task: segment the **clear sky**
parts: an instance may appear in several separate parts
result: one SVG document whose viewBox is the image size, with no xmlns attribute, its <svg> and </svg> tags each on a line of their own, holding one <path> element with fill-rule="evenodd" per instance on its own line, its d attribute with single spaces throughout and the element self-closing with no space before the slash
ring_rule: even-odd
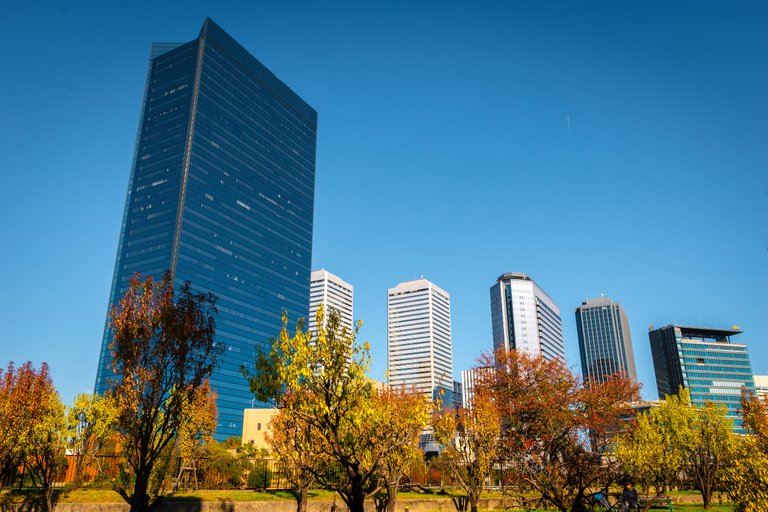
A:
<svg viewBox="0 0 768 512">
<path fill-rule="evenodd" d="M 639 2 L 430 2 L 136 2 L 2 3 L 3 30 L 0 123 L 1 222 L 0 364 L 47 361 L 65 401 L 93 388 L 150 46 L 152 41 L 188 41 L 196 37 L 206 15 L 211 17 L 319 112 L 313 268 L 325 267 L 355 285 L 355 317 L 364 320 L 362 335 L 372 343 L 373 377 L 382 378 L 386 369 L 386 289 L 423 274 L 451 294 L 455 375 L 470 366 L 481 351 L 491 349 L 489 287 L 506 271 L 527 272 L 561 306 L 568 362 L 579 370 L 574 310 L 582 300 L 603 294 L 621 302 L 629 316 L 639 374 L 647 398 L 656 398 L 647 328 L 672 323 L 744 328 L 734 340 L 747 343 L 755 373 L 768 373 L 768 43 L 767 2 L 645 1 Z"/>
</svg>

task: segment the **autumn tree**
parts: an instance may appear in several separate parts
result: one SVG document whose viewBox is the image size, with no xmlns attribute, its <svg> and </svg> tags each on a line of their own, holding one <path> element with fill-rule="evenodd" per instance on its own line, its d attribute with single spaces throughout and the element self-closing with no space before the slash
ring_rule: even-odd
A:
<svg viewBox="0 0 768 512">
<path fill-rule="evenodd" d="M 195 491 L 198 491 L 197 468 L 197 461 L 204 455 L 206 446 L 213 442 L 213 435 L 217 427 L 216 393 L 211 390 L 210 382 L 206 379 L 201 387 L 190 389 L 186 396 L 187 401 L 182 409 L 180 425 L 178 431 L 177 440 L 180 462 L 177 478 L 177 487 L 182 480 L 186 489 L 190 473 L 194 481 Z"/>
<path fill-rule="evenodd" d="M 461 489 L 466 493 L 471 512 L 477 512 L 479 500 L 483 491 L 485 479 L 489 476 L 492 466 L 498 459 L 501 440 L 501 410 L 495 402 L 487 383 L 483 383 L 481 374 L 473 389 L 473 395 L 470 407 L 454 410 L 437 412 L 432 420 L 436 440 L 444 447 L 441 457 L 446 463 L 454 479 Z"/>
<path fill-rule="evenodd" d="M 690 428 L 689 444 L 685 446 L 684 463 L 686 474 L 693 478 L 696 487 L 701 493 L 705 509 L 710 509 L 714 492 L 717 488 L 722 487 L 726 469 L 732 466 L 736 441 L 732 421 L 726 416 L 727 410 L 725 406 L 707 402 L 703 408 L 695 409 L 692 418 Z"/>
<path fill-rule="evenodd" d="M 297 512 L 306 512 L 307 508 L 308 491 L 316 479 L 315 475 L 323 471 L 328 457 L 314 449 L 315 435 L 313 426 L 303 420 L 301 416 L 288 413 L 284 407 L 271 420 L 265 438 L 276 458 L 285 468 L 287 478 L 292 487 L 292 494 L 297 503 Z M 290 404 L 290 397 L 285 397 L 286 402 Z"/>
<path fill-rule="evenodd" d="M 388 512 L 394 512 L 396 508 L 397 496 L 401 480 L 413 463 L 423 459 L 423 453 L 418 445 L 421 434 L 429 420 L 429 404 L 423 394 L 402 387 L 379 390 L 372 397 L 373 407 L 379 411 L 383 434 L 388 438 L 391 448 L 384 456 L 380 471 L 382 478 L 385 495 L 378 500 L 377 507 Z"/>
<path fill-rule="evenodd" d="M 732 464 L 725 469 L 725 478 L 726 486 L 730 498 L 737 503 L 739 512 L 760 512 L 768 510 L 768 397 L 760 398 L 742 389 L 742 406 L 745 426 L 751 434 L 737 439 L 735 445 L 735 454 L 732 460 Z"/>
<path fill-rule="evenodd" d="M 131 512 L 145 512 L 153 508 L 161 492 L 163 476 L 161 470 L 169 460 L 173 442 L 183 422 L 185 409 L 193 400 L 195 392 L 211 374 L 219 359 L 224 346 L 214 341 L 216 300 L 212 294 L 194 294 L 189 282 L 184 283 L 176 295 L 171 274 L 167 273 L 159 283 L 150 276 L 141 282 L 138 275 L 131 280 L 130 289 L 111 312 L 112 350 L 112 367 L 116 377 L 107 394 L 116 402 L 118 410 L 117 430 L 121 437 L 120 444 L 128 467 L 115 482 L 115 489 L 130 505 Z"/>
<path fill-rule="evenodd" d="M 39 455 L 41 435 L 45 433 L 45 429 L 40 428 L 41 422 L 52 422 L 57 410 L 54 404 L 58 397 L 52 383 L 48 366 L 44 362 L 37 371 L 30 361 L 17 368 L 11 361 L 6 370 L 0 369 L 0 488 L 11 483 L 19 468 L 31 462 L 30 457 Z M 50 427 L 55 428 L 55 424 L 51 423 Z"/>
<path fill-rule="evenodd" d="M 316 456 L 327 458 L 336 471 L 313 471 L 318 483 L 337 492 L 352 512 L 363 512 L 365 499 L 375 493 L 380 487 L 380 472 L 385 455 L 405 441 L 390 436 L 385 424 L 386 414 L 378 407 L 372 383 L 366 376 L 370 363 L 369 343 L 359 344 L 356 340 L 360 323 L 351 331 L 341 326 L 338 312 L 332 309 L 326 318 L 323 308 L 319 308 L 317 315 L 318 332 L 314 333 L 303 330 L 303 322 L 299 322 L 294 334 L 290 335 L 287 328 L 287 317 L 283 315 L 283 329 L 269 352 L 258 357 L 253 371 L 243 369 L 257 398 L 262 401 L 269 400 L 295 421 L 300 421 L 313 430 L 314 440 L 310 448 Z"/>
<path fill-rule="evenodd" d="M 702 408 L 692 406 L 689 390 L 681 388 L 677 394 L 667 396 L 660 404 L 638 418 L 631 429 L 619 437 L 616 452 L 618 458 L 628 470 L 647 489 L 654 487 L 659 495 L 677 481 L 681 472 L 692 478 L 696 487 L 701 493 L 705 510 L 710 507 L 713 493 L 722 483 L 726 468 L 732 464 L 735 439 L 731 422 L 726 416 L 726 408 L 709 402 Z"/>
<path fill-rule="evenodd" d="M 66 425 L 65 408 L 47 373 L 47 368 L 45 374 L 42 370 L 36 384 L 40 387 L 35 394 L 36 401 L 28 405 L 32 415 L 36 418 L 26 445 L 26 462 L 33 485 L 41 491 L 45 510 L 49 512 L 54 511 L 54 481 L 63 474 L 67 467 L 66 450 L 66 440 L 67 434 Z"/>
<path fill-rule="evenodd" d="M 502 418 L 502 438 L 501 453 L 503 462 L 516 477 L 514 483 L 518 489 L 538 494 L 541 500 L 563 512 L 581 510 L 590 489 L 604 486 L 611 477 L 611 468 L 604 456 L 613 436 L 619 429 L 623 417 L 630 412 L 630 402 L 637 399 L 639 387 L 623 375 L 617 375 L 605 382 L 591 382 L 586 386 L 558 359 L 548 361 L 541 357 L 514 350 L 501 350 L 492 355 L 484 356 L 483 365 L 493 367 L 491 387 L 494 402 L 500 410 Z"/>
<path fill-rule="evenodd" d="M 75 468 L 75 475 L 74 486 L 79 486 L 82 482 L 84 470 L 92 464 L 97 464 L 99 474 L 103 472 L 98 462 L 97 453 L 110 438 L 114 436 L 117 417 L 117 411 L 114 400 L 107 397 L 90 394 L 78 394 L 75 398 L 73 405 L 67 409 L 67 448 L 74 458 Z"/>
</svg>

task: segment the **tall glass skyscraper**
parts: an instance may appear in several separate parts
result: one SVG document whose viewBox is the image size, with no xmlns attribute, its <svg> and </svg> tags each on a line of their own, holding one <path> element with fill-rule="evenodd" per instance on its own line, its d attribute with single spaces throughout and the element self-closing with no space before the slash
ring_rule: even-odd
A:
<svg viewBox="0 0 768 512">
<path fill-rule="evenodd" d="M 649 335 L 659 397 L 677 393 L 680 386 L 689 389 L 692 404 L 699 407 L 704 406 L 708 400 L 725 406 L 737 432 L 744 432 L 740 409 L 741 388 L 754 393 L 755 388 L 751 366 L 746 345 L 731 342 L 731 337 L 743 332 L 739 330 L 668 325 L 649 331 Z"/>
<path fill-rule="evenodd" d="M 625 374 L 635 382 L 637 377 L 627 315 L 619 303 L 602 297 L 584 301 L 575 311 L 583 378 L 587 380 L 595 380 L 602 383 L 611 375 L 621 372 Z"/>
<path fill-rule="evenodd" d="M 219 424 L 217 438 L 241 435 L 243 410 L 251 405 L 253 396 L 240 372 L 241 365 L 253 365 L 255 353 L 264 350 L 281 329 L 281 310 L 286 310 L 292 321 L 308 315 L 313 219 L 317 114 L 312 108 L 210 19 L 206 19 L 198 38 L 187 43 L 157 43 L 152 46 L 140 120 L 123 219 L 109 304 L 116 304 L 126 291 L 133 273 L 158 277 L 170 269 L 177 285 L 190 280 L 195 291 L 213 292 L 218 298 L 217 341 L 225 345 L 223 361 L 210 380 L 218 395 Z M 98 393 L 106 391 L 111 376 L 109 344 L 112 338 L 107 327 L 103 340 L 95 388 Z"/>
<path fill-rule="evenodd" d="M 490 290 L 492 329 L 494 351 L 500 348 L 521 350 L 532 355 L 540 355 L 546 360 L 558 359 L 565 361 L 564 339 L 559 308 L 546 292 L 542 289 L 526 274 L 510 272 L 500 276 Z"/>
</svg>

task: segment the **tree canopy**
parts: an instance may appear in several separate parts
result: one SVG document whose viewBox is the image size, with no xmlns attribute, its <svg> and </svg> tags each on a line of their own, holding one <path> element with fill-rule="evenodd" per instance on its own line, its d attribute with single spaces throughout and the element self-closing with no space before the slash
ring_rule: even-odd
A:
<svg viewBox="0 0 768 512">
<path fill-rule="evenodd" d="M 214 342 L 216 299 L 211 293 L 193 293 L 189 282 L 184 283 L 176 295 L 171 274 L 167 273 L 159 283 L 149 276 L 143 282 L 138 275 L 131 280 L 130 288 L 111 313 L 112 344 L 112 365 L 116 378 L 107 394 L 116 404 L 118 411 L 117 430 L 127 466 L 115 486 L 117 491 L 131 506 L 131 512 L 145 512 L 153 506 L 162 488 L 163 469 L 169 460 L 172 444 L 184 422 L 184 411 L 195 399 L 195 393 L 208 378 L 218 362 L 224 346 Z"/>
</svg>

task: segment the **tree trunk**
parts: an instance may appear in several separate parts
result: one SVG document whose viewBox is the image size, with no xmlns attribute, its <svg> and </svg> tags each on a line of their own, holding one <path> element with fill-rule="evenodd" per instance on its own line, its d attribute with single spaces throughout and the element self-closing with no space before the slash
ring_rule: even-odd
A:
<svg viewBox="0 0 768 512">
<path fill-rule="evenodd" d="M 470 492 L 469 494 L 468 492 L 468 496 L 470 507 L 470 512 L 478 512 L 479 492 Z"/>
<path fill-rule="evenodd" d="M 705 510 L 709 510 L 711 505 L 712 492 L 711 489 L 702 489 L 701 493 L 702 495 L 703 501 L 703 505 Z"/>
<path fill-rule="evenodd" d="M 44 493 L 46 512 L 53 512 L 55 507 L 53 500 L 53 488 L 51 484 L 47 484 L 44 488 L 43 493 Z"/>
<path fill-rule="evenodd" d="M 130 512 L 149 512 L 149 497 L 147 493 L 149 476 L 149 472 L 137 472 L 136 477 L 133 494 L 131 498 L 130 508 Z"/>
<path fill-rule="evenodd" d="M 386 512 L 395 512 L 395 509 L 397 500 L 398 484 L 388 485 L 386 490 L 387 492 L 387 501 Z"/>
<path fill-rule="evenodd" d="M 342 497 L 349 508 L 349 512 L 364 512 L 365 493 L 363 489 L 363 481 L 361 475 L 355 475 L 350 481 L 348 488 L 348 493 L 343 494 Z"/>
<path fill-rule="evenodd" d="M 297 512 L 307 512 L 307 502 L 308 486 L 302 485 L 299 489 L 297 494 L 295 496 L 297 503 Z"/>
</svg>

